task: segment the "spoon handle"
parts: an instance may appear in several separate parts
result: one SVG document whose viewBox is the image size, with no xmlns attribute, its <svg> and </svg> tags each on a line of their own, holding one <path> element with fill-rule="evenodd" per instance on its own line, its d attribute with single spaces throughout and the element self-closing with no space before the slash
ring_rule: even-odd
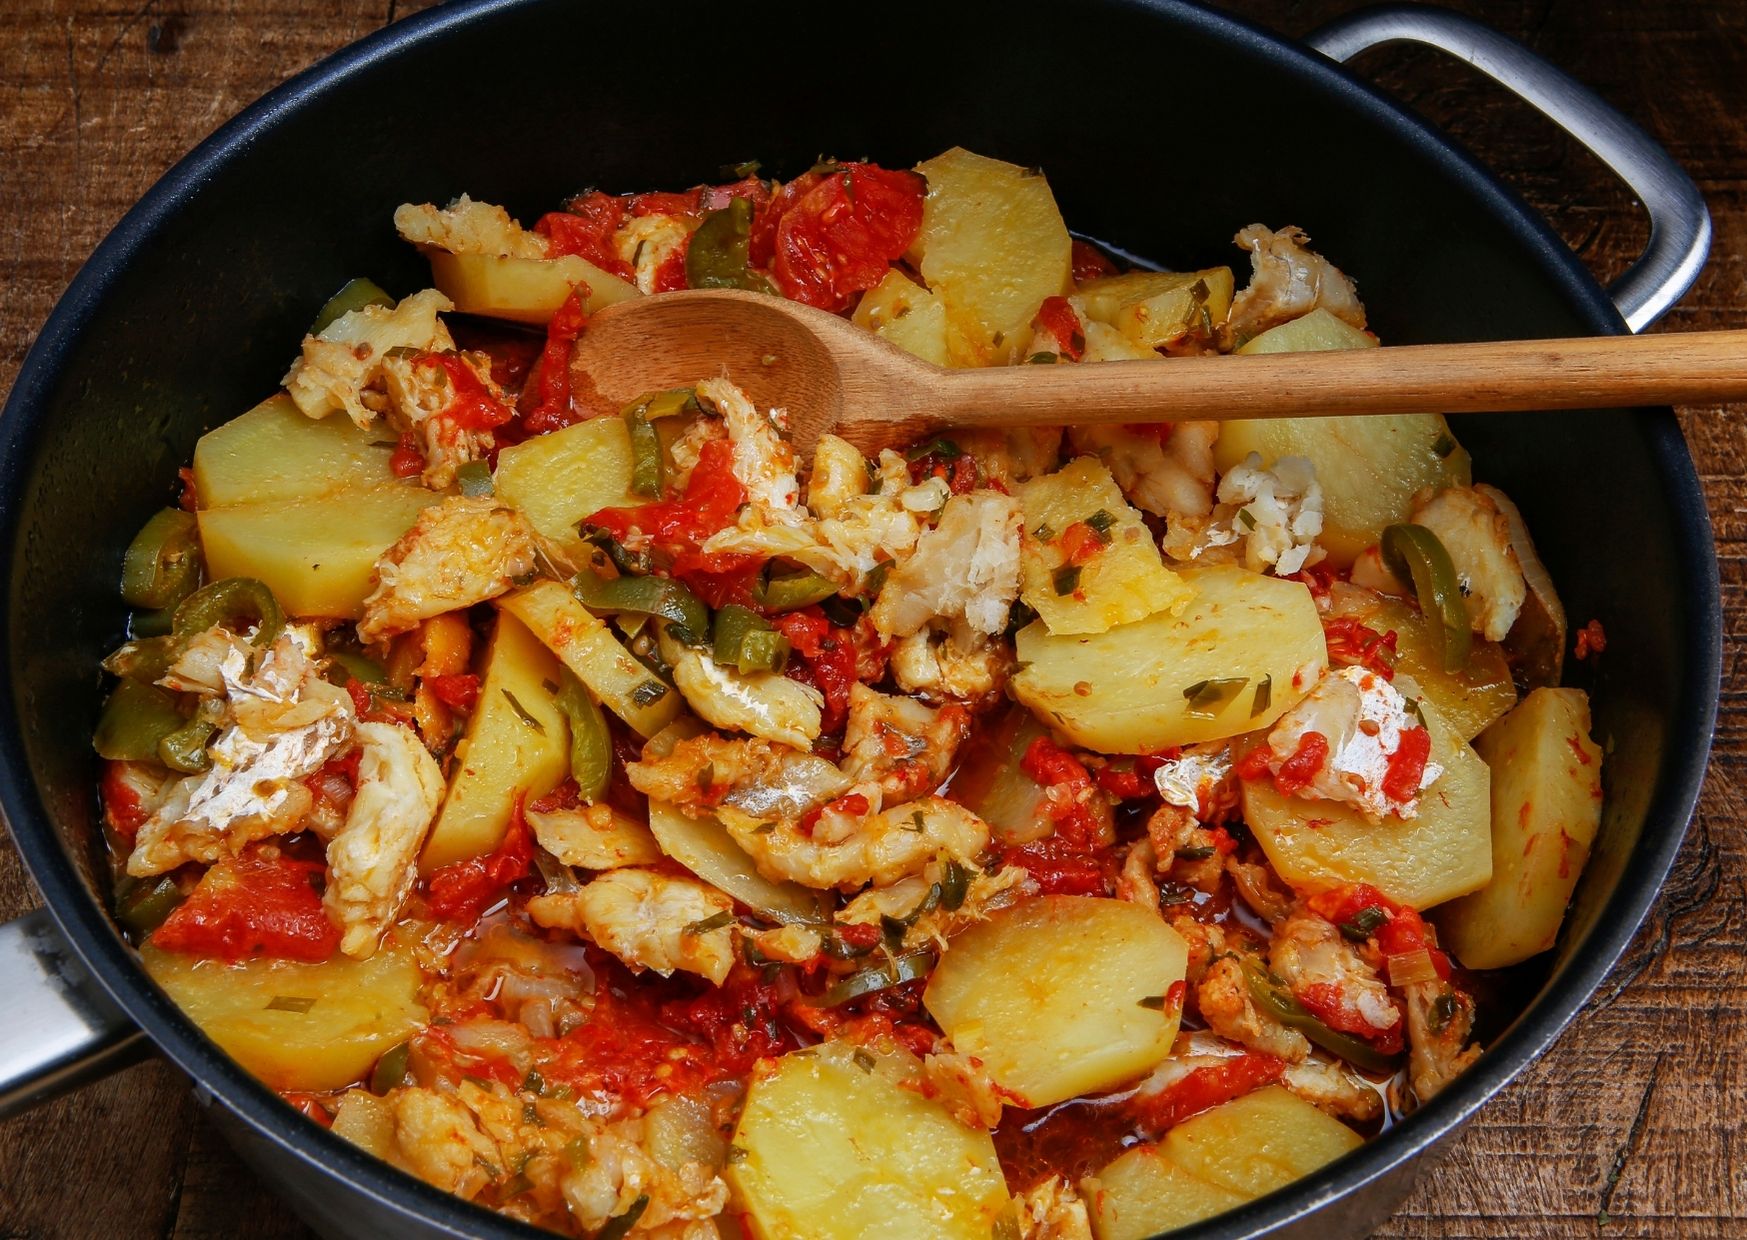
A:
<svg viewBox="0 0 1747 1240">
<path fill-rule="evenodd" d="M 1633 406 L 1747 399 L 1747 329 L 1650 335 L 1405 346 L 1310 353 L 1189 357 L 1160 364 L 1145 360 L 1081 366 L 1028 366 L 937 372 L 928 394 L 941 423 L 956 426 L 1131 422 Z"/>
</svg>

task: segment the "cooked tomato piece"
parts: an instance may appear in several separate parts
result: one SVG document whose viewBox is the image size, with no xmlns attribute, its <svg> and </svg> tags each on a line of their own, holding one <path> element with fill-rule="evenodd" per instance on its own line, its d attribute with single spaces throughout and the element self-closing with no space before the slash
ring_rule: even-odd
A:
<svg viewBox="0 0 1747 1240">
<path fill-rule="evenodd" d="M 209 869 L 186 900 L 174 910 L 152 936 L 151 943 L 160 949 L 231 961 L 260 956 L 315 962 L 328 959 L 339 946 L 340 932 L 327 916 L 317 886 L 323 867 L 318 863 L 292 859 L 270 847 L 250 849 L 235 858 L 220 860 Z"/>
<path fill-rule="evenodd" d="M 548 323 L 546 342 L 518 403 L 523 428 L 529 435 L 546 433 L 583 420 L 583 415 L 574 409 L 571 400 L 570 359 L 576 341 L 585 329 L 588 321 L 582 300 L 589 290 L 582 284 L 570 295 Z"/>
<path fill-rule="evenodd" d="M 592 191 L 572 199 L 565 212 L 549 213 L 537 221 L 534 231 L 546 239 L 550 258 L 571 255 L 581 257 L 608 272 L 629 280 L 633 275 L 631 267 L 616 254 L 612 244 L 613 236 L 629 215 L 621 199 L 598 191 Z"/>
<path fill-rule="evenodd" d="M 529 876 L 533 854 L 533 842 L 518 798 L 504 836 L 495 852 L 446 865 L 434 872 L 428 880 L 428 902 L 433 913 L 441 919 L 466 922 L 473 920 L 511 884 Z"/>
<path fill-rule="evenodd" d="M 870 164 L 851 164 L 822 178 L 782 213 L 776 228 L 771 269 L 783 294 L 793 299 L 835 312 L 847 308 L 853 294 L 872 287 L 884 277 L 891 262 L 901 256 L 914 241 L 921 224 L 925 184 L 916 173 L 882 169 Z"/>
</svg>

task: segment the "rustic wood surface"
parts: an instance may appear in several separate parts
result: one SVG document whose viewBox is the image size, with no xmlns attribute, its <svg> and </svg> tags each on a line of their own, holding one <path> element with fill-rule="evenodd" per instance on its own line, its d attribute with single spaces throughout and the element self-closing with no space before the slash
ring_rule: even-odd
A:
<svg viewBox="0 0 1747 1240">
<path fill-rule="evenodd" d="M 1740 1112 L 1747 1099 L 1747 408 L 1699 406 L 1680 410 L 1715 521 L 1727 622 L 1722 713 L 1705 797 L 1669 886 L 1629 955 L 1570 1033 L 1456 1139 L 1380 1236 L 1747 1236 L 1747 1157 Z M 421 0 L 7 0 L 0 14 L 0 387 L 8 387 L 39 324 L 89 251 L 135 199 L 196 141 L 269 87 L 335 49 L 426 4 Z M 0 1238 L 295 1237 L 308 1234 L 227 1151 L 197 1112 L 178 1073 L 154 1060 L 0 1127 Z M 1466 0 L 1454 6 L 1518 37 L 1598 90 L 1662 141 L 1698 180 L 1716 218 L 1716 243 L 1707 273 L 1665 324 L 1674 329 L 1747 327 L 1747 5 L 1666 0 Z M 1482 155 L 1524 191 L 1599 274 L 1617 274 L 1638 250 L 1648 230 L 1627 191 L 1547 124 L 1470 73 L 1423 51 L 1377 50 L 1360 66 Z M 1294 36 L 1356 6 L 1347 0 L 1244 0 L 1228 7 Z M 23 911 L 36 901 L 11 850 L 0 844 L 0 917 Z"/>
</svg>

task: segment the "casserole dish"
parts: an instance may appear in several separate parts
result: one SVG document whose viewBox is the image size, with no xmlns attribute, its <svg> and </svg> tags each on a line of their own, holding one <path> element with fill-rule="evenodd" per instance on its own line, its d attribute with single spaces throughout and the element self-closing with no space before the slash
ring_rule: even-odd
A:
<svg viewBox="0 0 1747 1240">
<path fill-rule="evenodd" d="M 617 188 L 706 178 L 722 161 L 756 155 L 783 169 L 835 148 L 902 163 L 957 140 L 1050 169 L 1069 216 L 1101 239 L 1175 267 L 1197 257 L 1153 248 L 1163 234 L 1214 249 L 1237 216 L 1297 217 L 1360 277 L 1385 337 L 1402 341 L 1620 330 L 1617 312 L 1541 225 L 1464 158 L 1322 61 L 1190 8 L 1087 5 L 1079 20 L 1088 43 L 1103 50 L 1109 97 L 1082 103 L 1118 114 L 1125 81 L 1168 80 L 1175 98 L 1217 98 L 1236 81 L 1254 115 L 1293 115 L 1297 131 L 1261 160 L 1212 131 L 1162 139 L 1082 126 L 1032 86 L 1054 60 L 1042 14 L 993 34 L 967 15 L 930 15 L 933 43 L 958 50 L 948 73 L 909 58 L 901 13 L 862 52 L 887 80 L 876 104 L 818 101 L 816 86 L 774 83 L 721 109 L 652 104 L 628 70 L 597 69 L 587 94 L 542 86 L 574 72 L 571 48 L 633 39 L 630 19 L 551 3 L 446 8 L 366 42 L 266 99 L 187 160 L 118 228 L 65 299 L 22 372 L 4 424 L 9 699 L 17 712 L 5 743 L 6 812 L 57 921 L 107 993 L 211 1093 L 245 1151 L 317 1225 L 338 1235 L 391 1228 L 402 1234 L 513 1234 L 515 1229 L 429 1193 L 291 1120 L 147 986 L 103 915 L 93 842 L 87 733 L 98 690 L 89 669 L 121 624 L 110 595 L 124 532 L 162 499 L 158 485 L 201 431 L 228 416 L 274 379 L 280 342 L 353 270 L 381 271 L 400 288 L 418 279 L 385 226 L 386 205 L 480 186 L 523 211 L 591 176 Z M 1702 506 L 1679 436 L 1667 414 L 1606 414 L 1462 425 L 1487 477 L 1519 495 L 1578 616 L 1597 615 L 1634 658 L 1609 665 L 1594 688 L 1600 729 L 1617 747 L 1609 818 L 1546 988 L 1473 1074 L 1388 1141 L 1259 1206 L 1213 1223 L 1209 1235 L 1267 1231 L 1340 1198 L 1318 1225 L 1364 1226 L 1389 1207 L 1387 1175 L 1465 1116 L 1558 1032 L 1628 941 L 1677 845 L 1701 772 L 1717 667 L 1715 582 Z M 1703 252 L 1702 210 L 1691 196 L 1644 194 L 1659 213 L 1654 257 L 1619 293 L 1638 326 L 1675 297 Z M 746 64 L 768 54 L 768 34 L 716 30 L 702 17 L 678 27 L 711 63 Z M 1343 52 L 1390 31 L 1478 37 L 1464 26 L 1395 13 L 1325 33 L 1319 45 Z M 1573 478 L 1607 478 L 1605 494 L 1533 485 L 1555 454 Z M 1588 136 L 1617 162 L 1632 153 L 1633 135 L 1600 119 Z M 429 82 L 463 80 L 466 98 L 430 98 Z M 528 144 L 494 142 L 509 127 L 531 133 Z M 1570 94 L 1555 80 L 1540 101 Z M 84 1009 L 95 1028 L 113 1014 Z"/>
</svg>

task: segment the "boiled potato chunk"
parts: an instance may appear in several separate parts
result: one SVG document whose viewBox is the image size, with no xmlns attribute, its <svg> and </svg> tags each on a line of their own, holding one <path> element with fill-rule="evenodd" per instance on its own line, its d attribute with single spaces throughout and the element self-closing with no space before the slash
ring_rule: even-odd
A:
<svg viewBox="0 0 1747 1240">
<path fill-rule="evenodd" d="M 142 964 L 161 988 L 219 1046 L 274 1090 L 334 1090 L 360 1080 L 380 1056 L 426 1024 L 429 1015 L 417 999 L 423 975 L 409 954 L 397 947 L 386 947 L 364 961 L 340 956 L 318 964 L 259 957 L 232 964 L 159 950 L 147 944 L 141 951 Z"/>
<path fill-rule="evenodd" d="M 1123 900 L 1058 895 L 1027 899 L 955 937 L 927 984 L 924 1003 L 960 1052 L 982 1060 L 992 1079 L 1028 1107 L 1046 1106 L 1076 1095 L 1108 1089 L 1141 1076 L 1167 1057 L 1178 1028 L 1180 1007 L 1164 999 L 1185 976 L 1186 948 L 1181 938 L 1152 911 Z"/>
<path fill-rule="evenodd" d="M 632 455 L 626 424 L 619 417 L 602 417 L 584 421 L 500 450 L 493 479 L 496 496 L 523 513 L 538 532 L 574 559 L 581 560 L 585 545 L 578 531 L 578 522 L 603 508 L 636 506 L 648 500 L 631 493 Z"/>
<path fill-rule="evenodd" d="M 1023 516 L 1021 551 L 1021 597 L 1035 610 L 1051 634 L 1096 633 L 1161 612 L 1181 612 L 1192 591 L 1164 565 L 1158 549 L 1139 512 L 1129 505 L 1106 466 L 1095 456 L 1077 458 L 1056 472 L 1024 483 L 1017 490 Z M 1090 519 L 1104 525 L 1108 542 L 1075 570 L 1066 560 L 1069 528 Z M 1084 542 L 1090 528 L 1078 532 Z M 1061 575 L 1065 572 L 1075 576 L 1071 582 Z"/>
<path fill-rule="evenodd" d="M 519 795 L 531 800 L 551 790 L 570 772 L 568 723 L 553 698 L 562 675 L 556 658 L 512 615 L 499 614 L 488 652 L 477 705 L 456 748 L 457 761 L 447 795 L 421 855 L 421 870 L 427 874 L 442 866 L 493 851 L 501 841 Z"/>
<path fill-rule="evenodd" d="M 247 504 L 201 510 L 197 519 L 210 578 L 257 577 L 269 587 L 290 615 L 355 619 L 361 615 L 363 600 L 375 586 L 374 562 L 412 526 L 424 508 L 439 502 L 444 496 L 408 481 L 360 490 L 350 490 L 314 498 Z"/>
<path fill-rule="evenodd" d="M 758 871 L 752 859 L 730 837 L 725 827 L 714 817 L 694 818 L 663 802 L 649 802 L 649 827 L 662 851 L 712 885 L 757 912 L 784 923 L 817 923 L 823 920 L 817 893 L 795 882 L 773 882 Z"/>
<path fill-rule="evenodd" d="M 1421 612 L 1401 600 L 1359 591 L 1346 591 L 1337 586 L 1333 599 L 1332 615 L 1352 615 L 1378 634 L 1396 632 L 1396 672 L 1411 679 L 1446 722 L 1463 739 L 1471 740 L 1516 704 L 1517 694 L 1508 660 L 1499 644 L 1475 639 L 1465 666 L 1452 673 L 1444 669 L 1440 641 Z"/>
<path fill-rule="evenodd" d="M 1227 317 L 1234 294 L 1234 278 L 1229 266 L 1190 272 L 1134 272 L 1092 281 L 1079 287 L 1074 299 L 1089 319 L 1111 326 L 1138 347 L 1151 351 L 1195 334 L 1210 341 L 1217 326 Z"/>
<path fill-rule="evenodd" d="M 193 461 L 195 486 L 201 508 L 307 499 L 350 488 L 367 488 L 394 482 L 389 463 L 395 437 L 386 431 L 360 429 L 346 417 L 310 418 L 302 414 L 283 391 L 201 437 L 196 446 Z"/>
<path fill-rule="evenodd" d="M 1444 721 L 1430 702 L 1422 699 L 1420 707 L 1431 735 L 1430 761 L 1445 768 L 1438 780 L 1420 793 L 1417 817 L 1407 821 L 1391 817 L 1373 825 L 1355 809 L 1326 800 L 1307 800 L 1282 796 L 1271 779 L 1245 780 L 1242 786 L 1244 817 L 1279 875 L 1294 887 L 1316 891 L 1353 883 L 1369 883 L 1396 902 L 1421 910 L 1483 887 L 1491 875 L 1490 778 L 1486 764 Z"/>
<path fill-rule="evenodd" d="M 1335 566 L 1346 567 L 1367 547 L 1376 543 L 1386 525 L 1406 520 L 1414 493 L 1423 487 L 1466 485 L 1471 481 L 1470 460 L 1439 413 L 1386 416 L 1248 420 L 1223 423 L 1215 449 L 1215 463 L 1221 474 L 1244 460 L 1248 453 L 1257 452 L 1266 466 L 1289 454 L 1311 459 L 1323 492 L 1324 528 L 1319 540 Z M 1377 346 L 1375 338 L 1319 311 L 1254 337 L 1239 352 L 1323 351 Z"/>
<path fill-rule="evenodd" d="M 989 1240 L 1000 1220 L 1010 1217 L 1011 1203 L 990 1134 L 958 1124 L 943 1105 L 914 1090 L 915 1060 L 831 1042 L 760 1064 L 750 1084 L 725 1175 L 754 1237 L 772 1240 Z"/>
<path fill-rule="evenodd" d="M 1592 737 L 1588 699 L 1580 689 L 1538 688 L 1476 740 L 1475 748 L 1491 770 L 1492 879 L 1484 888 L 1444 907 L 1437 918 L 1443 942 L 1468 969 L 1491 969 L 1514 964 L 1551 948 L 1599 826 L 1602 803 L 1601 752 Z"/>
<path fill-rule="evenodd" d="M 954 365 L 974 366 L 1010 363 L 1030 336 L 1029 326 L 1044 299 L 1071 290 L 1071 240 L 1046 179 L 1040 173 L 956 148 L 917 166 L 928 182 L 923 219 L 914 252 L 919 253 L 919 269 L 930 290 L 942 298 L 946 307 L 948 351 Z"/>
<path fill-rule="evenodd" d="M 942 366 L 950 365 L 946 342 L 946 305 L 933 292 L 917 284 L 894 268 L 877 286 L 864 294 L 851 317 L 854 322 L 925 361 Z"/>
<path fill-rule="evenodd" d="M 1015 697 L 1078 746 L 1106 753 L 1129 754 L 1233 736 L 1267 726 L 1303 697 L 1324 667 L 1327 650 L 1314 600 L 1302 583 L 1252 573 L 1231 565 L 1186 570 L 1179 575 L 1194 593 L 1180 615 L 1160 614 L 1093 635 L 1051 635 L 1041 620 L 1026 627 L 1015 639 L 1020 669 L 1011 682 Z"/>
<path fill-rule="evenodd" d="M 1094 1229 L 1097 1240 L 1139 1240 L 1204 1219 L 1265 1195 L 1313 1172 L 1364 1144 L 1355 1131 L 1279 1086 L 1269 1086 L 1195 1116 L 1171 1129 L 1160 1142 L 1128 1151 L 1098 1173 L 1088 1195 L 1095 1211 Z"/>
<path fill-rule="evenodd" d="M 568 589 L 556 582 L 542 581 L 498 599 L 497 606 L 520 619 L 578 677 L 599 700 L 644 737 L 651 737 L 678 718 L 684 707 L 680 694 L 659 680 L 620 643 L 609 627 L 584 607 Z"/>
<path fill-rule="evenodd" d="M 435 286 L 454 302 L 456 311 L 539 325 L 545 325 L 578 284 L 586 286 L 583 309 L 589 314 L 616 302 L 641 295 L 636 286 L 575 255 L 543 260 L 481 254 L 454 254 L 434 249 L 427 251 Z"/>
</svg>

